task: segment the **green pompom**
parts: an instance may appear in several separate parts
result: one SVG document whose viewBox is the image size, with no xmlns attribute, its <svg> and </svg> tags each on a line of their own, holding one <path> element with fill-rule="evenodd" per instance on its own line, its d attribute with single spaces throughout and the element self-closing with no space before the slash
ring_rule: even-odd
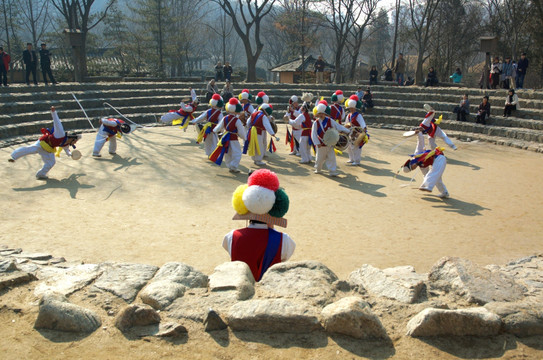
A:
<svg viewBox="0 0 543 360">
<path fill-rule="evenodd" d="M 288 211 L 289 207 L 289 200 L 288 196 L 284 190 L 284 189 L 280 188 L 275 192 L 276 200 L 272 208 L 268 213 L 270 215 L 274 217 L 280 218 L 284 216 Z"/>
</svg>

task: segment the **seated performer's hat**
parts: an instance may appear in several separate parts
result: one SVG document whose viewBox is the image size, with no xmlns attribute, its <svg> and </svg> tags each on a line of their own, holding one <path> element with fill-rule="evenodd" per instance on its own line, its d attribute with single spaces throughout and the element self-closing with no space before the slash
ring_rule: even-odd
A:
<svg viewBox="0 0 543 360">
<path fill-rule="evenodd" d="M 269 97 L 265 94 L 266 93 L 262 91 L 258 93 L 256 98 L 255 100 L 258 105 L 260 105 L 264 103 L 269 103 Z"/>
<path fill-rule="evenodd" d="M 345 107 L 348 108 L 360 108 L 362 107 L 362 103 L 363 102 L 359 101 L 359 97 L 356 95 L 351 95 L 350 98 L 345 101 Z"/>
<path fill-rule="evenodd" d="M 279 187 L 279 181 L 277 175 L 273 172 L 267 169 L 260 169 L 255 171 L 249 176 L 247 184 L 241 185 L 234 192 L 232 198 L 232 204 L 236 213 L 233 218 L 235 220 L 253 220 L 263 222 L 271 226 L 275 225 L 283 227 L 287 227 L 287 220 L 282 217 L 287 213 L 289 206 L 289 199 L 285 191 Z"/>
<path fill-rule="evenodd" d="M 220 109 L 221 108 L 224 106 L 224 102 L 222 97 L 218 94 L 213 94 L 213 95 L 209 102 L 210 106 L 215 107 Z"/>
<path fill-rule="evenodd" d="M 289 100 L 289 104 L 298 103 L 298 101 L 299 101 L 297 96 L 295 95 L 293 95 Z"/>
<path fill-rule="evenodd" d="M 344 100 L 344 96 L 342 91 L 340 90 L 338 90 L 332 95 L 331 100 L 333 102 L 342 102 Z"/>
<path fill-rule="evenodd" d="M 329 114 L 330 114 L 331 110 L 328 104 L 325 100 L 320 100 L 316 105 L 313 110 L 313 113 L 315 116 L 320 113 Z"/>
<path fill-rule="evenodd" d="M 230 98 L 228 103 L 225 106 L 226 111 L 229 113 L 239 113 L 243 111 L 243 107 L 242 106 L 236 98 Z"/>
<path fill-rule="evenodd" d="M 267 115 L 272 115 L 273 110 L 272 106 L 266 103 L 264 103 L 259 107 L 259 111 L 260 110 L 264 111 Z"/>
<path fill-rule="evenodd" d="M 241 100 L 252 100 L 252 95 L 250 94 L 248 89 L 243 89 L 241 93 L 238 95 L 238 99 Z"/>
</svg>

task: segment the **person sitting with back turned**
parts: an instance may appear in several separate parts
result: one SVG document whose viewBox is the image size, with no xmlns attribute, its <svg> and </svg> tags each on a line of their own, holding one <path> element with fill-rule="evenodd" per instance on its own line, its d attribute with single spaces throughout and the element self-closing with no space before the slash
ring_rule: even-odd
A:
<svg viewBox="0 0 543 360">
<path fill-rule="evenodd" d="M 233 192 L 232 204 L 236 213 L 232 219 L 237 220 L 249 220 L 249 226 L 229 232 L 223 239 L 222 246 L 229 254 L 232 261 L 242 261 L 248 265 L 256 282 L 260 281 L 265 273 L 272 265 L 287 261 L 295 251 L 296 244 L 287 234 L 274 230 L 274 225 L 286 228 L 288 221 L 282 217 L 287 213 L 289 206 L 289 199 L 285 191 L 279 187 L 279 180 L 275 173 L 266 169 L 261 169 L 253 172 L 248 179 L 248 184 L 241 185 Z"/>
</svg>

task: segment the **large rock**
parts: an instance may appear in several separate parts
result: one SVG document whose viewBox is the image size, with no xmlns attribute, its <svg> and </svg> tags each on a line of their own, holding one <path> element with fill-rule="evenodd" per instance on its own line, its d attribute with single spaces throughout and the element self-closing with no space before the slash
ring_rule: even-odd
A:
<svg viewBox="0 0 543 360">
<path fill-rule="evenodd" d="M 351 286 L 358 286 L 377 296 L 384 297 L 399 301 L 405 303 L 413 303 L 419 300 L 425 288 L 425 281 L 427 277 L 416 273 L 415 269 L 411 266 L 401 266 L 382 270 L 367 264 L 366 264 L 350 274 L 348 280 Z"/>
<path fill-rule="evenodd" d="M 164 280 L 159 281 L 154 281 L 150 283 L 141 291 L 139 295 L 143 303 L 147 304 L 158 310 L 162 310 L 169 305 L 176 299 L 184 295 L 186 288 L 184 285 L 172 281 Z"/>
<path fill-rule="evenodd" d="M 212 309 L 209 309 L 203 321 L 204 326 L 204 330 L 207 332 L 219 330 L 223 330 L 227 328 L 227 326 L 218 313 Z"/>
<path fill-rule="evenodd" d="M 543 255 L 540 254 L 522 258 L 511 262 L 499 269 L 514 278 L 517 283 L 523 286 L 527 289 L 525 295 L 531 299 L 530 301 L 542 303 L 543 301 Z"/>
<path fill-rule="evenodd" d="M 193 289 L 187 291 L 184 296 L 176 299 L 165 310 L 171 318 L 180 319 L 187 319 L 198 322 L 204 322 L 210 308 L 220 313 L 226 313 L 232 306 L 240 301 L 238 298 L 239 292 L 235 290 L 211 292 L 207 293 L 204 289 Z"/>
<path fill-rule="evenodd" d="M 415 337 L 456 336 L 490 336 L 498 334 L 500 331 L 502 323 L 499 316 L 491 312 L 484 308 L 480 307 L 476 308 L 453 310 L 449 310 L 430 308 L 424 310 L 419 313 L 410 320 L 407 325 L 407 335 Z"/>
<path fill-rule="evenodd" d="M 188 288 L 207 287 L 208 283 L 208 276 L 190 266 L 183 263 L 175 262 L 171 262 L 163 265 L 157 272 L 151 282 L 158 281 L 165 281 L 165 280 L 181 284 Z"/>
<path fill-rule="evenodd" d="M 88 333 L 92 332 L 101 326 L 101 321 L 98 315 L 94 312 L 74 304 L 69 303 L 64 295 L 51 293 L 43 296 L 40 302 L 39 313 L 34 326 L 37 329 L 50 329 L 68 332 L 83 333 Z"/>
<path fill-rule="evenodd" d="M 227 262 L 220 265 L 215 268 L 213 273 L 209 277 L 209 289 L 213 292 L 234 290 L 237 292 L 239 301 L 251 298 L 254 294 L 254 278 L 249 267 L 246 263 L 239 261 L 235 261 L 233 262 Z"/>
<path fill-rule="evenodd" d="M 48 260 L 52 258 L 52 255 L 43 253 L 32 253 L 20 252 L 22 253 L 12 254 L 13 258 L 14 257 L 22 259 L 35 260 Z"/>
<path fill-rule="evenodd" d="M 30 273 L 22 271 L 12 271 L 10 272 L 0 273 L 0 290 L 7 287 L 18 286 L 16 285 L 24 284 L 37 279 L 34 275 Z"/>
<path fill-rule="evenodd" d="M 454 293 L 464 298 L 471 303 L 484 305 L 489 302 L 496 301 L 501 301 L 510 302 L 522 300 L 525 288 L 516 283 L 512 277 L 496 269 L 488 269 L 480 267 L 466 259 L 448 257 L 444 257 L 433 266 L 429 275 L 429 280 L 432 287 L 438 289 Z"/>
<path fill-rule="evenodd" d="M 231 307 L 227 315 L 227 321 L 228 325 L 232 330 L 243 331 L 254 331 L 284 333 L 307 333 L 321 328 L 320 324 L 314 311 L 306 306 L 284 299 L 268 299 L 266 300 L 251 300 L 240 302 Z"/>
<path fill-rule="evenodd" d="M 503 303 L 493 302 L 485 305 L 485 308 L 492 312 L 497 314 L 502 319 L 504 326 L 504 330 L 519 337 L 523 337 L 543 335 L 543 304 L 517 303 Z"/>
<path fill-rule="evenodd" d="M 120 331 L 124 332 L 135 326 L 144 326 L 148 325 L 157 324 L 161 321 L 160 316 L 154 309 L 147 305 L 137 304 L 133 304 L 127 306 L 119 312 L 115 319 L 115 325 Z"/>
<path fill-rule="evenodd" d="M 182 263 L 172 262 L 166 264 L 160 268 L 148 285 L 141 291 L 140 296 L 143 302 L 151 306 L 156 309 L 163 309 L 169 305 L 177 298 L 183 296 L 187 288 L 200 288 L 207 287 L 208 281 L 208 277 L 204 274 L 196 270 L 192 267 Z"/>
<path fill-rule="evenodd" d="M 105 263 L 100 265 L 103 272 L 94 284 L 95 287 L 110 292 L 128 302 L 132 302 L 136 297 L 139 291 L 154 275 L 157 271 L 158 267 L 150 265 L 141 264 L 119 263 Z"/>
<path fill-rule="evenodd" d="M 369 304 L 358 297 L 346 297 L 325 307 L 322 312 L 322 323 L 326 331 L 330 333 L 335 333 L 347 335 L 358 339 L 377 338 L 387 339 L 388 337 L 385 329 L 376 315 L 371 310 Z"/>
<path fill-rule="evenodd" d="M 339 279 L 331 270 L 321 263 L 316 261 L 299 261 L 297 262 L 288 262 L 276 264 L 269 268 L 260 281 L 257 289 L 259 298 L 286 298 L 306 301 L 314 305 L 324 306 L 332 302 L 337 289 L 334 284 Z"/>
<path fill-rule="evenodd" d="M 99 266 L 95 264 L 82 264 L 66 269 L 50 266 L 41 267 L 37 272 L 37 277 L 41 280 L 34 290 L 34 294 L 39 297 L 44 295 L 46 293 L 55 292 L 66 296 L 86 286 L 100 275 L 101 271 Z"/>
</svg>

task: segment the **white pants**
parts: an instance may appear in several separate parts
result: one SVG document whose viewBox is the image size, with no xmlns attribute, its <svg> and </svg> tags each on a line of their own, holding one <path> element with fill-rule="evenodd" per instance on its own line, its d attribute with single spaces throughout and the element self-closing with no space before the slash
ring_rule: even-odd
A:
<svg viewBox="0 0 543 360">
<path fill-rule="evenodd" d="M 177 112 L 170 112 L 161 116 L 160 121 L 167 124 L 171 124 L 173 121 L 181 118 L 181 114 L 180 116 Z"/>
<path fill-rule="evenodd" d="M 424 175 L 424 180 L 420 187 L 425 188 L 431 191 L 434 186 L 442 193 L 446 193 L 447 189 L 442 181 L 442 176 L 444 172 L 446 165 L 446 156 L 440 155 L 434 159 L 434 163 L 430 169 L 426 168 L 420 168 L 420 169 Z"/>
<path fill-rule="evenodd" d="M 349 142 L 347 150 L 350 162 L 351 161 L 355 164 L 360 164 L 361 160 L 361 154 L 362 150 L 359 146 L 355 146 L 352 142 Z"/>
<path fill-rule="evenodd" d="M 449 147 L 454 148 L 455 146 L 454 144 L 446 134 L 440 127 L 437 127 L 434 137 L 429 137 L 429 141 L 430 149 L 434 149 L 437 147 L 436 144 L 435 137 L 438 137 L 442 139 Z"/>
<path fill-rule="evenodd" d="M 301 129 L 297 130 L 298 129 L 293 129 L 292 134 L 298 143 L 299 145 L 301 141 L 301 139 L 302 130 Z M 297 149 L 295 145 L 294 151 L 295 151 L 297 155 L 301 153 L 298 147 Z"/>
<path fill-rule="evenodd" d="M 241 160 L 242 154 L 242 150 L 240 144 L 238 140 L 233 140 L 235 141 L 230 141 L 228 152 L 224 155 L 224 159 L 226 166 L 230 169 L 237 169 Z"/>
<path fill-rule="evenodd" d="M 301 136 L 300 143 L 300 148 L 301 162 L 305 162 L 306 163 L 311 161 L 312 160 L 311 153 L 311 146 L 309 145 L 309 141 L 310 137 L 308 136 Z"/>
<path fill-rule="evenodd" d="M 104 145 L 108 139 L 109 137 L 109 153 L 113 154 L 116 153 L 117 145 L 117 140 L 116 136 L 109 136 L 112 134 L 107 133 L 104 131 L 99 131 L 96 136 L 93 152 L 93 155 L 99 155 Z"/>
<path fill-rule="evenodd" d="M 217 134 L 212 131 L 209 133 L 204 141 L 204 146 L 207 157 L 209 157 L 213 152 L 216 148 L 218 143 L 218 139 Z"/>
<path fill-rule="evenodd" d="M 253 161 L 257 162 L 262 161 L 267 150 L 266 143 L 266 139 L 265 139 L 267 132 L 263 131 L 261 135 L 257 135 L 257 139 L 259 146 L 261 154 L 259 156 L 258 153 L 251 157 Z"/>
<path fill-rule="evenodd" d="M 332 172 L 336 172 L 336 158 L 335 156 L 334 147 L 328 146 L 323 146 L 321 147 L 317 147 L 316 154 L 315 167 L 318 171 L 322 171 L 323 164 L 326 164 L 327 169 Z"/>
<path fill-rule="evenodd" d="M 31 146 L 22 147 L 17 149 L 12 152 L 11 157 L 15 160 L 27 155 L 39 153 L 44 163 L 43 167 L 36 173 L 36 177 L 45 177 L 49 171 L 55 164 L 56 162 L 54 153 L 51 153 L 44 150 L 40 144 L 39 140 Z"/>
</svg>

